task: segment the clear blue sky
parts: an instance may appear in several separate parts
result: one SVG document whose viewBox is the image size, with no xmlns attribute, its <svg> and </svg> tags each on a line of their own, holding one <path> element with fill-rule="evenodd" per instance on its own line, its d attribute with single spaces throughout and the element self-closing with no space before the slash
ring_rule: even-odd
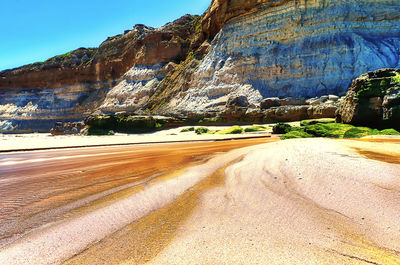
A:
<svg viewBox="0 0 400 265">
<path fill-rule="evenodd" d="M 108 37 L 123 33 L 124 30 L 131 29 L 136 24 L 143 24 L 154 27 L 159 27 L 186 14 L 202 14 L 210 4 L 212 0 L 0 0 L 0 71 L 5 69 L 12 68 L 39 61 L 43 61 L 51 57 L 82 47 L 97 47 Z"/>
</svg>

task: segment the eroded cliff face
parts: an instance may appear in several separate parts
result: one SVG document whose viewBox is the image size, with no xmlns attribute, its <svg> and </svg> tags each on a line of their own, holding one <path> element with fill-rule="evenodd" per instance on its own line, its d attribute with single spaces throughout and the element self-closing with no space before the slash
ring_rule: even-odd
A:
<svg viewBox="0 0 400 265">
<path fill-rule="evenodd" d="M 257 12 L 261 6 L 266 7 L 273 7 L 285 4 L 291 0 L 213 0 L 210 6 L 205 13 L 203 17 L 201 22 L 202 28 L 205 38 L 212 39 L 218 34 L 225 24 L 228 21 L 239 17 L 244 15 L 248 15 Z"/>
<path fill-rule="evenodd" d="M 180 115 L 195 115 L 227 113 L 233 117 L 239 117 L 228 108 L 235 99 L 246 97 L 248 105 L 240 107 L 240 111 L 260 116 L 259 103 L 266 97 L 294 97 L 306 99 L 331 94 L 344 95 L 353 79 L 363 73 L 385 67 L 400 68 L 400 1 L 396 0 L 279 0 L 214 0 L 202 18 L 188 15 L 159 29 L 138 25 L 132 30 L 106 40 L 98 49 L 79 49 L 65 55 L 55 57 L 43 63 L 0 72 L 0 126 L 4 129 L 20 127 L 34 119 L 47 119 L 49 125 L 56 120 L 78 120 L 94 112 L 114 113 L 120 111 Z"/>
<path fill-rule="evenodd" d="M 181 95 L 181 99 L 170 104 L 169 108 L 184 110 L 188 108 L 198 111 L 211 111 L 216 106 L 221 106 L 232 95 L 247 96 L 250 103 L 257 103 L 265 97 L 298 97 L 309 98 L 329 94 L 344 95 L 353 79 L 363 73 L 385 67 L 400 67 L 400 1 L 379 1 L 373 0 L 351 1 L 337 1 L 303 0 L 295 1 L 215 1 L 203 21 L 203 28 L 207 28 L 212 32 L 223 24 L 222 28 L 211 43 L 211 50 L 198 67 L 190 81 L 190 88 Z M 241 3 L 246 7 L 243 11 L 234 8 Z M 214 15 L 220 19 L 213 19 Z M 216 15 L 222 12 L 225 15 Z"/>
<path fill-rule="evenodd" d="M 201 21 L 199 16 L 186 15 L 179 19 L 160 28 L 156 29 L 142 25 L 138 25 L 120 35 L 109 38 L 97 48 L 90 49 L 82 48 L 50 59 L 46 61 L 0 72 L 0 132 L 16 132 L 49 131 L 56 121 L 70 121 L 81 120 L 93 113 L 101 110 L 113 112 L 121 110 L 138 110 L 145 100 L 146 91 L 154 89 L 157 84 L 166 75 L 167 63 L 179 63 L 187 58 L 196 30 L 196 26 Z"/>
</svg>

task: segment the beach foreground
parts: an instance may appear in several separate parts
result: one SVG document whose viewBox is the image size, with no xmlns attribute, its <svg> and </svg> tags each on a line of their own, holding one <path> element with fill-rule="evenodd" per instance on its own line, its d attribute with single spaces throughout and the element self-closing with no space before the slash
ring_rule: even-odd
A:
<svg viewBox="0 0 400 265">
<path fill-rule="evenodd" d="M 125 147 L 98 149 L 75 149 L 61 156 L 56 150 L 52 155 L 38 152 L 24 153 L 22 157 L 2 157 L 1 168 L 3 187 L 15 187 L 1 190 L 1 195 L 9 199 L 2 203 L 0 264 L 7 264 L 222 264 L 400 264 L 400 164 L 400 143 L 399 139 L 383 140 L 372 139 L 361 141 L 320 139 L 281 140 L 273 139 L 240 140 L 224 142 L 194 143 Z M 42 184 L 32 184 L 38 177 Z"/>
</svg>

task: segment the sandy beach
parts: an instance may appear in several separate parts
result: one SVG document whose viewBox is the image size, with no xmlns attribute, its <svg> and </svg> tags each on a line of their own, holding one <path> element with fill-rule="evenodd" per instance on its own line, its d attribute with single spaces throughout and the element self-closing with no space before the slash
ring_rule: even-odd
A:
<svg viewBox="0 0 400 265">
<path fill-rule="evenodd" d="M 120 149 L 129 147 L 118 147 L 114 156 L 110 150 L 82 149 L 54 161 L 53 171 L 59 160 L 66 166 L 52 173 L 60 178 L 62 171 L 70 180 L 69 166 L 83 168 L 84 161 L 89 164 L 109 160 L 115 167 L 98 169 L 100 175 L 105 174 L 112 179 L 138 169 L 136 177 L 124 182 L 120 180 L 99 189 L 94 169 L 84 169 L 93 174 L 93 190 L 76 188 L 84 193 L 64 191 L 62 196 L 70 196 L 69 204 L 64 204 L 50 196 L 51 200 L 38 200 L 30 205 L 34 210 L 38 203 L 48 210 L 34 222 L 21 222 L 21 228 L 27 232 L 0 248 L 0 264 L 240 264 L 400 264 L 400 258 L 400 181 L 400 139 L 333 140 L 317 138 L 281 141 L 260 139 L 221 142 L 174 144 L 146 146 L 134 150 Z M 160 151 L 159 155 L 151 159 L 155 170 L 159 163 L 170 156 L 171 149 L 179 161 L 167 159 L 165 163 L 178 166 L 171 168 L 163 164 L 164 171 L 144 174 L 146 166 L 140 171 L 140 162 L 133 163 L 146 152 L 151 157 Z M 5 176 L 17 166 L 24 172 L 24 160 L 34 164 L 36 159 L 55 159 L 44 151 L 41 157 L 2 159 L 0 164 Z M 17 186 L 20 177 L 0 179 Z M 125 157 L 120 164 L 112 161 L 120 156 Z M 113 173 L 118 167 L 128 170 Z M 78 183 L 80 176 L 76 175 L 73 180 Z"/>
<path fill-rule="evenodd" d="M 151 133 L 141 134 L 118 134 L 110 136 L 83 136 L 77 135 L 53 136 L 47 133 L 19 134 L 0 134 L 0 152 L 20 151 L 39 150 L 54 149 L 58 148 L 73 147 L 110 146 L 125 145 L 134 144 L 153 143 L 184 142 L 195 141 L 203 141 L 246 138 L 257 137 L 265 137 L 271 135 L 271 127 L 267 125 L 268 130 L 264 131 L 241 134 L 206 134 L 198 135 L 194 132 L 186 132 L 182 133 L 181 130 L 188 127 L 182 127 L 163 130 Z M 211 130 L 223 130 L 229 128 L 229 126 L 206 126 Z M 245 128 L 250 126 L 242 126 Z"/>
</svg>

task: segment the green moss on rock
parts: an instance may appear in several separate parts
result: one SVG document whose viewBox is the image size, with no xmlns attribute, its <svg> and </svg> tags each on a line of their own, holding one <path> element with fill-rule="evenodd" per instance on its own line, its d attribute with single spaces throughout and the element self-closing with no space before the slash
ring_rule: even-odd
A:
<svg viewBox="0 0 400 265">
<path fill-rule="evenodd" d="M 272 130 L 273 132 L 273 134 L 284 134 L 290 132 L 292 127 L 291 125 L 284 123 L 276 123 L 278 124 L 274 125 Z"/>
<path fill-rule="evenodd" d="M 281 136 L 280 139 L 283 140 L 298 138 L 309 138 L 314 136 L 312 135 L 300 130 L 293 130 L 295 131 L 291 131 Z"/>
<path fill-rule="evenodd" d="M 323 123 L 317 123 L 317 124 L 306 126 L 304 130 L 308 133 L 313 135 L 317 137 L 341 138 L 343 138 L 344 135 L 347 130 L 354 128 L 354 126 L 345 124 L 335 123 L 321 124 Z"/>
<path fill-rule="evenodd" d="M 113 115 L 99 115 L 101 116 L 90 117 L 85 120 L 85 124 L 89 126 L 94 132 L 104 130 L 102 131 L 107 131 L 112 130 L 116 132 L 125 133 L 142 133 L 154 131 L 163 127 L 163 124 L 157 121 L 151 116 L 135 116 Z"/>
<path fill-rule="evenodd" d="M 102 129 L 93 128 L 89 128 L 88 131 L 87 135 L 90 136 L 100 136 L 109 135 L 113 135 L 116 133 L 112 130 Z"/>
<path fill-rule="evenodd" d="M 343 138 L 360 138 L 366 136 L 375 134 L 379 134 L 379 132 L 380 131 L 376 130 L 375 131 L 369 128 L 365 127 L 355 127 L 348 130 L 344 133 Z"/>
<path fill-rule="evenodd" d="M 201 134 L 205 134 L 209 132 L 209 129 L 205 127 L 199 127 L 195 129 L 195 133 L 200 135 Z"/>
<path fill-rule="evenodd" d="M 268 129 L 264 126 L 258 125 L 254 125 L 250 127 L 244 129 L 245 132 L 254 132 L 261 131 L 265 131 Z"/>
<path fill-rule="evenodd" d="M 359 90 L 357 91 L 356 96 L 358 98 L 382 97 L 384 95 L 387 88 L 390 83 L 391 82 L 386 79 L 365 79 L 363 83 Z"/>
<path fill-rule="evenodd" d="M 396 131 L 398 130 L 392 129 L 384 129 L 386 130 L 381 130 L 379 134 L 382 135 L 400 135 L 400 132 Z"/>
<path fill-rule="evenodd" d="M 396 75 L 392 77 L 392 81 L 397 84 L 400 84 L 400 73 L 395 72 L 397 73 L 395 73 Z"/>
<path fill-rule="evenodd" d="M 305 120 L 301 121 L 300 124 L 302 126 L 315 125 L 313 124 L 322 123 L 324 124 L 329 123 L 335 123 L 335 119 L 331 118 L 333 119 L 321 119 Z"/>
<path fill-rule="evenodd" d="M 181 130 L 182 133 L 186 132 L 190 132 L 195 131 L 195 128 L 193 127 L 188 127 L 190 128 L 185 128 Z"/>
<path fill-rule="evenodd" d="M 216 132 L 216 134 L 241 134 L 245 131 L 244 130 L 242 127 L 238 126 L 233 126 L 227 129 Z"/>
</svg>

